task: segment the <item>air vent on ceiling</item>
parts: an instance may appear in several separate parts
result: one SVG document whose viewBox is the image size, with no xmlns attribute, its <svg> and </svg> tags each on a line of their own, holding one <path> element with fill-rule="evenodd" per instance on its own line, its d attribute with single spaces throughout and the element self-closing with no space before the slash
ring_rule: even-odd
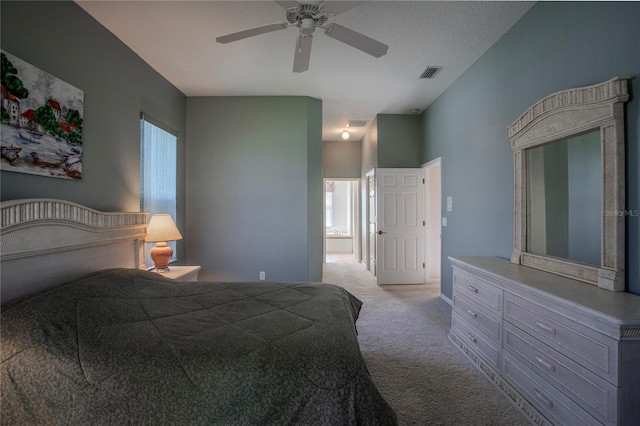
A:
<svg viewBox="0 0 640 426">
<path fill-rule="evenodd" d="M 443 67 L 437 66 L 427 66 L 420 76 L 419 75 L 419 79 L 427 79 L 434 78 L 435 74 Z"/>
<path fill-rule="evenodd" d="M 360 127 L 364 127 L 367 123 L 367 121 L 361 120 L 349 120 L 347 123 L 349 128 Z"/>
</svg>

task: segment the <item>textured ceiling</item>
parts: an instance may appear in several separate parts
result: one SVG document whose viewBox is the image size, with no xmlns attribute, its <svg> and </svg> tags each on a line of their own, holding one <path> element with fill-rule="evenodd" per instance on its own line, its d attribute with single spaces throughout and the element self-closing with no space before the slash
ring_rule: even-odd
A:
<svg viewBox="0 0 640 426">
<path fill-rule="evenodd" d="M 348 120 L 364 120 L 369 123 L 378 114 L 406 114 L 413 110 L 422 111 L 432 102 L 487 50 L 532 6 L 533 2 L 392 1 L 361 2 L 330 20 L 385 43 L 389 46 L 388 54 L 380 58 L 375 58 L 326 36 L 320 29 L 314 33 L 309 70 L 302 73 L 292 73 L 294 50 L 299 30 L 290 28 L 226 44 L 216 43 L 215 37 L 270 23 L 286 22 L 284 9 L 274 1 L 175 1 L 81 1 L 77 3 L 187 96 L 293 95 L 314 97 L 323 100 L 323 140 L 338 140 Z M 418 79 L 427 66 L 442 66 L 433 79 Z M 352 140 L 360 140 L 366 128 L 352 129 Z"/>
</svg>

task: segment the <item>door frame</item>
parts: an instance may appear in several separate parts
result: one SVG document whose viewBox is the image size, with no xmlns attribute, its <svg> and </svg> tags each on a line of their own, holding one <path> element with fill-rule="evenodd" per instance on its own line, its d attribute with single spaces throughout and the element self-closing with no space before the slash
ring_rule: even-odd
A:
<svg viewBox="0 0 640 426">
<path fill-rule="evenodd" d="M 327 181 L 345 181 L 353 183 L 353 188 L 351 188 L 351 200 L 352 240 L 352 245 L 353 255 L 355 259 L 359 259 L 361 251 L 360 232 L 362 219 L 361 214 L 359 194 L 360 194 L 360 178 L 323 178 L 323 232 L 323 263 L 326 263 L 326 258 L 327 254 L 326 247 L 326 186 Z"/>
<path fill-rule="evenodd" d="M 425 205 L 425 218 L 428 218 L 432 197 L 439 197 L 441 206 L 442 193 L 442 163 L 441 156 L 435 159 L 423 164 L 425 185 L 424 184 L 425 195 L 424 199 Z M 441 267 L 442 263 L 441 261 L 436 275 L 432 269 L 429 261 L 431 255 L 429 242 L 432 237 L 433 239 L 437 231 L 440 241 L 439 245 L 440 257 L 442 253 L 442 237 L 441 220 L 439 219 L 440 226 L 435 230 L 429 220 L 425 220 L 425 257 L 424 261 L 425 265 L 425 270 L 424 283 L 441 283 Z M 429 171 L 435 167 L 440 167 L 440 186 L 437 194 L 433 194 L 431 190 Z M 442 209 L 440 206 L 440 211 L 439 216 L 442 217 Z"/>
<path fill-rule="evenodd" d="M 362 239 L 364 244 L 362 252 L 363 252 L 363 261 L 367 270 L 369 270 L 375 278 L 376 274 L 375 266 L 376 262 L 376 253 L 375 240 L 373 248 L 371 244 L 370 234 L 376 232 L 375 211 L 371 211 L 371 204 L 369 199 L 372 186 L 370 184 L 373 177 L 373 182 L 374 198 L 375 196 L 375 168 L 369 171 L 365 174 L 364 185 L 363 210 L 364 214 L 361 220 L 366 225 L 362 227 L 366 232 Z M 372 223 L 370 219 L 373 213 L 374 219 Z"/>
</svg>

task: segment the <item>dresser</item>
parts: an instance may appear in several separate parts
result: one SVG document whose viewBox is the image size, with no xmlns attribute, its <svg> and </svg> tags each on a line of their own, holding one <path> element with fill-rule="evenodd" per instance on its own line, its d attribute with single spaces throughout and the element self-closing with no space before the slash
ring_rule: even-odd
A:
<svg viewBox="0 0 640 426">
<path fill-rule="evenodd" d="M 449 257 L 453 267 L 453 304 L 450 340 L 537 425 L 640 425 L 640 297 L 629 293 L 608 291 L 574 280 L 492 257 Z"/>
</svg>

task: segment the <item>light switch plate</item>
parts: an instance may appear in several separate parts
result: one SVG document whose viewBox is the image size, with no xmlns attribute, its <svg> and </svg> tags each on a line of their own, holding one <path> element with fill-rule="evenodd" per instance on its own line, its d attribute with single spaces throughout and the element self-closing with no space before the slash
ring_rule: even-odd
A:
<svg viewBox="0 0 640 426">
<path fill-rule="evenodd" d="M 452 210 L 452 196 L 447 196 L 446 200 L 447 204 L 447 211 L 451 212 Z"/>
</svg>

